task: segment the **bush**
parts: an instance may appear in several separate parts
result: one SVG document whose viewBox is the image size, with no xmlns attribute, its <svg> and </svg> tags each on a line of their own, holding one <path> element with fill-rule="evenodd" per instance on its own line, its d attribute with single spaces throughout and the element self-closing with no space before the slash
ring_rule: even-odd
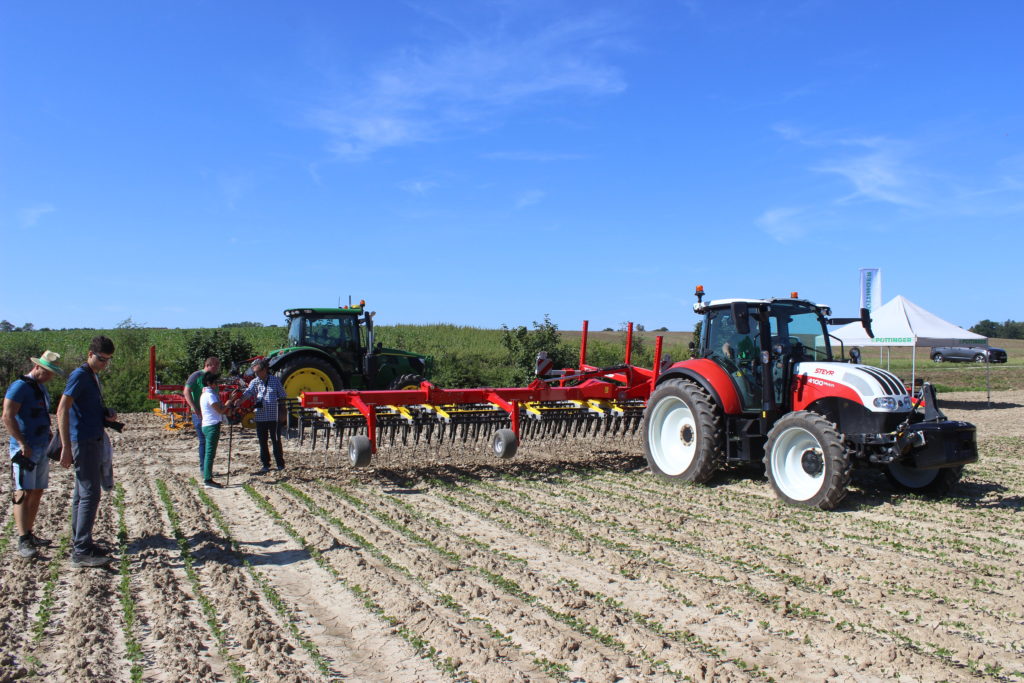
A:
<svg viewBox="0 0 1024 683">
<path fill-rule="evenodd" d="M 202 368 L 207 358 L 213 356 L 220 358 L 224 370 L 228 370 L 235 363 L 242 364 L 257 355 L 251 342 L 240 335 L 234 335 L 224 329 L 200 329 L 187 333 L 184 348 L 184 356 L 169 365 L 168 370 L 173 381 L 167 383 L 183 384 L 191 373 Z"/>
<path fill-rule="evenodd" d="M 533 322 L 534 330 L 529 332 L 525 326 L 513 328 L 502 326 L 502 344 L 507 352 L 507 364 L 510 368 L 512 383 L 516 385 L 525 385 L 534 379 L 536 372 L 536 357 L 539 352 L 546 351 L 555 368 L 572 367 L 575 363 L 573 351 L 563 343 L 556 324 L 551 321 L 549 315 L 545 314 L 543 323 Z"/>
</svg>

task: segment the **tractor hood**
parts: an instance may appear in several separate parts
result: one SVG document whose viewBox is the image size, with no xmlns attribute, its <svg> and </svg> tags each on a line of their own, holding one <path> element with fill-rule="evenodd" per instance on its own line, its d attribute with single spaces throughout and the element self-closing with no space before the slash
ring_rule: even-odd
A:
<svg viewBox="0 0 1024 683">
<path fill-rule="evenodd" d="M 887 371 L 870 366 L 833 362 L 800 362 L 795 366 L 793 375 L 794 409 L 800 410 L 820 399 L 834 397 L 860 404 L 872 412 L 889 413 L 909 413 L 913 409 L 911 397 L 903 383 L 897 376 Z"/>
</svg>

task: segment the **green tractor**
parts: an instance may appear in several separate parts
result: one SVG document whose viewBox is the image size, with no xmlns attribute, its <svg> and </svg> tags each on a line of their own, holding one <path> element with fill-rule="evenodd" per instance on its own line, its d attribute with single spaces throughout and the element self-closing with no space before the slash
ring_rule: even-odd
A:
<svg viewBox="0 0 1024 683">
<path fill-rule="evenodd" d="M 374 340 L 373 319 L 375 312 L 365 312 L 365 301 L 359 305 L 336 308 L 297 308 L 284 311 L 288 325 L 287 347 L 269 352 L 270 371 L 280 378 L 288 396 L 294 398 L 305 392 L 332 391 L 347 389 L 416 389 L 432 370 L 433 358 L 409 352 L 384 348 Z"/>
</svg>

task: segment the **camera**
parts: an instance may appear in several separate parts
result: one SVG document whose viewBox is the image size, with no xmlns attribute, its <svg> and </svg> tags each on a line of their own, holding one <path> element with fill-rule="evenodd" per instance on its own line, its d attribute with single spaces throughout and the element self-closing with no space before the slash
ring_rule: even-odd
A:
<svg viewBox="0 0 1024 683">
<path fill-rule="evenodd" d="M 104 418 L 104 427 L 111 429 L 119 433 L 121 433 L 125 425 L 124 423 L 120 422 L 108 418 Z"/>
<path fill-rule="evenodd" d="M 263 407 L 264 403 L 262 399 L 259 399 L 254 405 L 254 409 L 257 410 L 261 410 Z"/>
<path fill-rule="evenodd" d="M 11 458 L 11 462 L 18 465 L 26 471 L 30 472 L 35 469 L 35 464 L 28 458 L 24 456 L 22 450 L 19 449 Z"/>
</svg>

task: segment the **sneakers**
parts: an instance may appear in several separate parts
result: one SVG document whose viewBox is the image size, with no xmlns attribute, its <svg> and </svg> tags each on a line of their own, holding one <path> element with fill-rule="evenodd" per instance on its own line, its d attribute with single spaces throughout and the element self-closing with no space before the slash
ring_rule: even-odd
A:
<svg viewBox="0 0 1024 683">
<path fill-rule="evenodd" d="M 211 489 L 220 489 L 224 486 L 218 482 L 217 482 L 212 479 L 204 480 L 204 488 Z"/>
<path fill-rule="evenodd" d="M 41 538 L 30 532 L 30 541 L 33 546 L 37 548 L 41 548 L 48 547 L 52 545 L 52 541 L 48 539 Z"/>
<path fill-rule="evenodd" d="M 261 469 L 255 472 L 255 475 L 259 475 L 260 476 L 265 475 L 269 473 L 269 467 L 262 467 Z"/>
<path fill-rule="evenodd" d="M 38 555 L 38 548 L 32 543 L 31 538 L 25 538 L 19 539 L 18 548 L 18 554 L 25 559 L 32 559 Z"/>
<path fill-rule="evenodd" d="M 281 466 L 277 466 L 276 469 L 278 472 L 282 471 L 285 469 L 284 465 L 279 465 Z"/>
<path fill-rule="evenodd" d="M 74 568 L 84 568 L 105 567 L 113 561 L 113 558 L 107 555 L 99 553 L 94 550 L 84 554 L 72 553 L 71 558 L 71 566 Z"/>
</svg>

